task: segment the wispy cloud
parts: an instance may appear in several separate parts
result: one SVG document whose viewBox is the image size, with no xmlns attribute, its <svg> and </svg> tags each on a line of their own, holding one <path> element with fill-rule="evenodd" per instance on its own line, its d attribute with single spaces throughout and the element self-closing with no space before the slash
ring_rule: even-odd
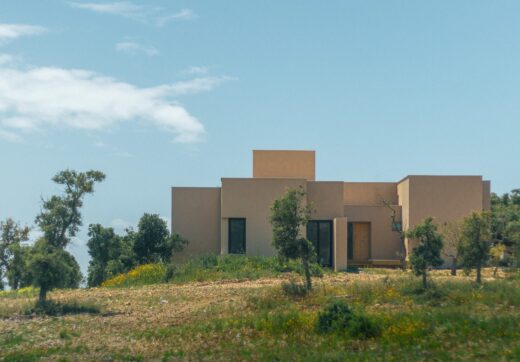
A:
<svg viewBox="0 0 520 362">
<path fill-rule="evenodd" d="M 45 27 L 23 24 L 0 24 L 0 41 L 7 41 L 15 39 L 23 36 L 38 35 L 43 33 L 47 31 Z"/>
<path fill-rule="evenodd" d="M 144 54 L 148 56 L 155 56 L 159 54 L 158 49 L 152 46 L 150 46 L 131 41 L 123 41 L 117 43 L 115 47 L 117 51 L 129 54 Z"/>
<path fill-rule="evenodd" d="M 163 26 L 168 23 L 174 21 L 194 19 L 197 15 L 192 10 L 188 9 L 183 9 L 174 13 L 167 13 L 167 10 L 161 7 L 137 4 L 125 1 L 123 2 L 97 3 L 87 2 L 69 2 L 69 5 L 75 8 L 101 13 L 122 16 L 133 20 L 158 26 Z"/>
<path fill-rule="evenodd" d="M 209 68 L 204 66 L 191 66 L 186 69 L 182 71 L 182 74 L 189 75 L 198 75 L 205 74 L 209 73 Z"/>
<path fill-rule="evenodd" d="M 188 80 L 184 81 L 180 81 L 170 85 L 162 86 L 169 92 L 177 96 L 182 95 L 187 95 L 210 91 L 223 83 L 227 81 L 235 80 L 237 79 L 232 77 L 226 76 L 210 76 L 206 77 L 201 77 Z"/>
<path fill-rule="evenodd" d="M 209 91 L 232 78 L 224 76 L 196 78 L 191 80 L 145 88 L 140 87 L 86 70 L 78 69 L 67 69 L 56 67 L 31 67 L 15 65 L 8 62 L 0 65 L 0 137 L 12 141 L 19 141 L 24 134 L 36 131 L 46 131 L 59 128 L 66 128 L 82 130 L 104 130 L 126 122 L 139 121 L 173 134 L 175 142 L 191 143 L 204 139 L 205 130 L 203 124 L 172 97 Z"/>
</svg>

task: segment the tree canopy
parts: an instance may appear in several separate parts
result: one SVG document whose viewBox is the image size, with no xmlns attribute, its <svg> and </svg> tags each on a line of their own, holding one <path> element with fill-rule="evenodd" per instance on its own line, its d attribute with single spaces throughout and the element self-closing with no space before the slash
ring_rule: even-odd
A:
<svg viewBox="0 0 520 362">
<path fill-rule="evenodd" d="M 316 258 L 316 254 L 312 242 L 301 235 L 301 231 L 307 224 L 310 219 L 313 208 L 313 205 L 303 205 L 303 201 L 305 196 L 303 189 L 290 189 L 280 198 L 274 201 L 271 210 L 271 216 L 270 220 L 273 228 L 273 244 L 281 258 L 297 259 L 301 259 L 305 273 L 307 290 L 312 289 L 312 284 L 310 270 L 310 263 L 314 262 Z"/>
</svg>

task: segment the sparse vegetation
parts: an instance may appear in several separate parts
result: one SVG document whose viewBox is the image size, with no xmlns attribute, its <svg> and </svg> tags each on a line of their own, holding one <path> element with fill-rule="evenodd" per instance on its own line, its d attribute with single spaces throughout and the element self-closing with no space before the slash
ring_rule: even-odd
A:
<svg viewBox="0 0 520 362">
<path fill-rule="evenodd" d="M 154 284 L 163 282 L 180 283 L 225 280 L 254 280 L 267 277 L 276 277 L 286 273 L 304 274 L 301 264 L 296 261 L 282 261 L 274 257 L 252 257 L 241 255 L 220 255 L 208 254 L 190 260 L 182 264 L 147 264 L 139 266 L 127 272 L 105 281 L 102 285 L 106 287 L 127 287 Z M 310 271 L 313 276 L 318 277 L 323 276 L 323 270 L 315 263 Z"/>
<path fill-rule="evenodd" d="M 36 298 L 36 294 L 17 295 L 13 292 L 0 292 L 0 315 L 9 318 L 0 320 L 0 360 L 37 360 L 43 358 L 50 360 L 226 360 L 410 360 L 419 361 L 442 360 L 515 360 L 520 358 L 520 277 L 515 273 L 506 274 L 499 270 L 500 279 L 495 279 L 491 268 L 482 269 L 482 285 L 474 284 L 475 270 L 468 276 L 451 277 L 449 271 L 431 271 L 434 286 L 426 293 L 420 286 L 420 282 L 409 272 L 388 269 L 383 273 L 371 269 L 369 274 L 362 268 L 358 274 L 344 273 L 326 273 L 322 282 L 315 283 L 313 290 L 304 298 L 294 298 L 284 294 L 279 285 L 290 276 L 261 278 L 257 280 L 175 283 L 159 284 L 128 288 L 100 288 L 52 291 L 49 297 L 58 304 L 76 300 L 79 305 L 97 305 L 105 314 L 74 314 L 61 318 L 43 316 L 23 317 L 22 311 Z M 347 306 L 353 315 L 362 316 L 359 323 L 350 325 L 346 331 L 321 333 L 315 326 L 331 301 Z M 215 266 L 215 258 L 209 257 L 197 262 Z"/>
</svg>

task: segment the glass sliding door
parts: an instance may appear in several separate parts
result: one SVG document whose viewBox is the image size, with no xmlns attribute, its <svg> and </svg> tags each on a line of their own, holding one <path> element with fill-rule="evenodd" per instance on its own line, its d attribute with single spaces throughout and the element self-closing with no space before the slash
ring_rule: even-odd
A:
<svg viewBox="0 0 520 362">
<path fill-rule="evenodd" d="M 245 254 L 246 250 L 246 218 L 229 218 L 228 239 L 228 250 L 230 254 Z"/>
<path fill-rule="evenodd" d="M 332 221 L 328 220 L 313 220 L 308 222 L 307 227 L 307 237 L 313 244 L 315 248 L 317 255 L 317 260 L 320 265 L 327 267 L 332 267 L 332 244 L 333 238 L 332 225 Z"/>
</svg>

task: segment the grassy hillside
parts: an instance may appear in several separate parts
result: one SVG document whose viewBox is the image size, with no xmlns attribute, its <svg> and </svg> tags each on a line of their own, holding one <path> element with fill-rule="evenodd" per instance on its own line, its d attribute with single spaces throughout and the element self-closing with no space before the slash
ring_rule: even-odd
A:
<svg viewBox="0 0 520 362">
<path fill-rule="evenodd" d="M 83 314 L 58 317 L 21 316 L 25 306 L 35 300 L 30 290 L 20 294 L 4 293 L 0 296 L 0 357 L 8 361 L 25 361 L 43 358 L 53 360 L 223 360 L 399 360 L 520 360 L 520 279 L 511 275 L 495 280 L 487 269 L 485 283 L 478 287 L 467 276 L 450 277 L 443 271 L 435 272 L 434 280 L 437 287 L 428 294 L 418 292 L 419 281 L 408 272 L 369 269 L 358 274 L 349 273 L 327 274 L 321 279 L 315 279 L 315 291 L 304 299 L 285 296 L 280 286 L 286 275 L 249 280 L 215 281 L 160 284 L 133 287 L 101 288 L 86 290 L 55 291 L 49 296 L 54 300 L 65 302 L 75 301 L 100 307 L 103 313 L 95 315 Z M 341 333 L 321 334 L 316 331 L 316 321 L 321 309 L 332 300 L 345 300 L 356 313 L 365 314 L 381 328 L 381 336 L 364 339 Z"/>
</svg>

